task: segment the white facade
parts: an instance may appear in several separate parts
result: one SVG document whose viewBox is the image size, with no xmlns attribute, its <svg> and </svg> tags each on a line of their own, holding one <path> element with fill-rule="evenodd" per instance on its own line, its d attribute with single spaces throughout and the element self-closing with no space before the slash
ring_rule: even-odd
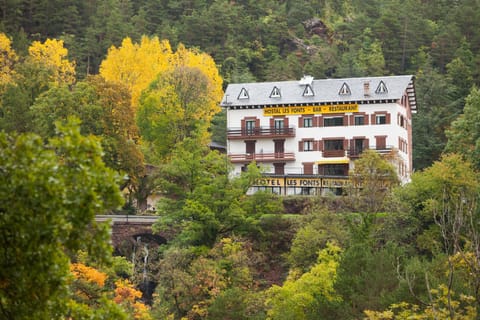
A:
<svg viewBox="0 0 480 320">
<path fill-rule="evenodd" d="M 227 151 L 235 168 L 235 173 L 239 173 L 253 160 L 264 167 L 269 180 L 264 184 L 269 187 L 279 186 L 280 193 L 285 194 L 297 193 L 296 189 L 288 190 L 288 184 L 316 185 L 321 184 L 325 187 L 340 179 L 346 179 L 355 159 L 367 148 L 376 150 L 382 154 L 393 153 L 397 155 L 395 163 L 400 179 L 404 182 L 409 181 L 412 170 L 412 113 L 416 111 L 416 104 L 413 80 L 413 76 L 395 76 L 389 77 L 355 78 L 316 80 L 305 78 L 298 82 L 292 81 L 259 83 L 229 84 L 221 105 L 227 109 Z M 322 178 L 326 181 L 317 180 Z"/>
</svg>

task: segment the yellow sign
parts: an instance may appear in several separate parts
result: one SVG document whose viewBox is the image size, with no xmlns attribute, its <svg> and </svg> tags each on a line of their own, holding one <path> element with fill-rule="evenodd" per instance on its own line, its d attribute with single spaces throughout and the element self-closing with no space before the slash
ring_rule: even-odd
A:
<svg viewBox="0 0 480 320">
<path fill-rule="evenodd" d="M 349 179 L 334 179 L 326 178 L 322 180 L 322 186 L 325 187 L 346 187 L 348 186 L 350 182 Z"/>
<path fill-rule="evenodd" d="M 286 185 L 289 187 L 321 187 L 321 179 L 319 178 L 286 178 Z"/>
<path fill-rule="evenodd" d="M 280 186 L 284 186 L 284 179 L 282 178 L 259 178 L 255 183 L 256 186 L 269 186 L 273 187 Z"/>
<path fill-rule="evenodd" d="M 358 112 L 359 108 L 358 104 L 344 104 L 340 105 L 333 105 L 311 106 L 301 106 L 279 107 L 267 107 L 263 109 L 263 115 L 266 116 L 289 115 L 314 114 L 344 113 L 351 112 Z"/>
</svg>

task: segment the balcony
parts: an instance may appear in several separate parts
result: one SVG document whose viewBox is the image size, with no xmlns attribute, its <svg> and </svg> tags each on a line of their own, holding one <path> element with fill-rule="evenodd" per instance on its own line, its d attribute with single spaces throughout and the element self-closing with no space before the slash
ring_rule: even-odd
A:
<svg viewBox="0 0 480 320">
<path fill-rule="evenodd" d="M 262 153 L 240 154 L 229 154 L 230 161 L 233 163 L 247 163 L 252 161 L 256 161 L 257 163 L 268 162 L 282 162 L 295 161 L 295 156 L 293 152 L 287 153 Z"/>
<path fill-rule="evenodd" d="M 389 153 L 393 150 L 393 146 L 371 146 L 373 147 L 359 148 L 349 148 L 348 151 L 348 156 L 353 159 L 355 158 L 359 158 L 362 152 L 368 149 L 376 150 L 377 152 L 381 154 L 385 154 Z"/>
<path fill-rule="evenodd" d="M 340 149 L 338 150 L 324 150 L 322 154 L 322 156 L 326 158 L 329 157 L 344 157 L 346 153 L 345 150 Z"/>
<path fill-rule="evenodd" d="M 293 127 L 278 128 L 264 127 L 256 127 L 254 128 L 229 128 L 227 131 L 227 138 L 231 140 L 240 139 L 265 138 L 280 138 L 295 137 L 295 128 Z"/>
</svg>

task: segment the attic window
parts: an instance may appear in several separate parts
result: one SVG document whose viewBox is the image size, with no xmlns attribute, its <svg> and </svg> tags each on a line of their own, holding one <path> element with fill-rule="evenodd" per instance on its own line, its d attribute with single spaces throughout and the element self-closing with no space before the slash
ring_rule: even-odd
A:
<svg viewBox="0 0 480 320">
<path fill-rule="evenodd" d="M 349 86 L 348 87 L 347 83 L 343 83 L 343 84 L 339 91 L 339 95 L 350 95 L 351 93 Z"/>
<path fill-rule="evenodd" d="M 245 99 L 249 99 L 249 96 L 247 90 L 244 88 L 242 88 L 238 97 L 238 100 Z"/>
<path fill-rule="evenodd" d="M 280 98 L 281 96 L 281 94 L 279 88 L 275 86 L 272 91 L 270 95 L 270 98 Z"/>
<path fill-rule="evenodd" d="M 303 92 L 303 96 L 314 96 L 314 92 L 312 88 L 309 84 L 307 84 Z"/>
<path fill-rule="evenodd" d="M 375 93 L 380 94 L 388 93 L 388 90 L 384 82 L 382 81 L 380 81 L 380 82 L 375 92 Z"/>
</svg>

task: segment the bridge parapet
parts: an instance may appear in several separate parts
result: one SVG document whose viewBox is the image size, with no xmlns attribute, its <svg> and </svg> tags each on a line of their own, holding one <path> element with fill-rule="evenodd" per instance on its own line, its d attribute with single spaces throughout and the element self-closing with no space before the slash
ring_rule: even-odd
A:
<svg viewBox="0 0 480 320">
<path fill-rule="evenodd" d="M 159 245 L 165 243 L 173 238 L 173 232 L 167 232 L 153 233 L 152 229 L 152 225 L 158 220 L 159 216 L 148 216 L 126 215 L 97 215 L 95 220 L 98 222 L 111 223 L 111 239 L 113 247 L 116 249 L 127 244 L 135 245 L 140 236 L 142 242 L 153 242 L 159 244 Z"/>
</svg>

